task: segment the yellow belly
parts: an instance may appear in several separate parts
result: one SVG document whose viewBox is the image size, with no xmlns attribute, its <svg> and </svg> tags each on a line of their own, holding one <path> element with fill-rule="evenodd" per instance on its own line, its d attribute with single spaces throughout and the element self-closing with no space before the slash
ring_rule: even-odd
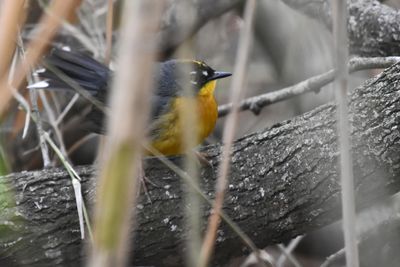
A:
<svg viewBox="0 0 400 267">
<path fill-rule="evenodd" d="M 217 104 L 214 98 L 213 94 L 200 94 L 194 98 L 187 98 L 179 97 L 172 105 L 171 112 L 162 116 L 161 120 L 162 122 L 159 128 L 161 129 L 157 137 L 152 140 L 151 146 L 164 155 L 176 155 L 184 153 L 185 149 L 184 141 L 185 127 L 190 127 L 188 132 L 193 134 L 191 138 L 193 138 L 190 143 L 196 146 L 204 141 L 204 139 L 214 130 L 218 115 Z M 194 112 L 189 116 L 184 117 L 181 112 Z M 188 121 L 187 117 L 192 118 L 192 120 Z"/>
</svg>

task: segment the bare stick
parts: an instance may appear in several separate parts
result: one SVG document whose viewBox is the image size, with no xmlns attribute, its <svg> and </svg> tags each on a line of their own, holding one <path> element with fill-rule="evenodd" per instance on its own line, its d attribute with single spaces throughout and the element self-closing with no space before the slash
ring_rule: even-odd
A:
<svg viewBox="0 0 400 267">
<path fill-rule="evenodd" d="M 255 0 L 250 0 L 246 2 L 244 18 L 245 23 L 241 31 L 237 55 L 237 60 L 235 65 L 231 91 L 231 101 L 233 106 L 233 110 L 226 122 L 224 129 L 223 138 L 224 148 L 222 154 L 222 160 L 218 172 L 218 177 L 216 187 L 215 199 L 213 207 L 213 212 L 210 216 L 205 238 L 201 249 L 199 266 L 203 267 L 207 266 L 214 248 L 216 235 L 220 222 L 220 213 L 222 209 L 227 183 L 231 155 L 232 151 L 231 149 L 237 124 L 239 108 L 238 104 L 243 94 L 244 88 L 244 83 L 249 51 L 252 37 L 252 26 L 254 17 L 254 13 L 256 4 Z M 257 250 L 255 253 L 258 254 Z"/>
<path fill-rule="evenodd" d="M 332 2 L 333 20 L 334 52 L 334 57 L 335 67 L 337 71 L 337 76 L 334 82 L 335 95 L 338 105 L 338 130 L 340 161 L 341 187 L 344 238 L 345 242 L 346 260 L 347 267 L 358 267 L 359 263 L 358 250 L 356 236 L 356 221 L 355 204 L 354 187 L 353 166 L 351 152 L 351 145 L 349 128 L 348 107 L 347 99 L 348 89 L 348 47 L 347 24 L 347 9 L 346 0 L 337 0 Z"/>
<path fill-rule="evenodd" d="M 44 137 L 44 133 L 43 126 L 37 99 L 38 95 L 36 91 L 34 90 L 30 90 L 29 93 L 31 104 L 32 105 L 31 110 L 31 115 L 36 119 L 34 119 L 36 126 L 37 133 L 39 137 L 39 143 L 41 150 L 44 169 L 45 168 L 51 167 L 51 162 L 49 154 L 49 150 L 46 142 Z M 26 55 L 25 50 L 23 45 L 23 41 L 19 33 L 18 35 L 18 39 L 17 40 L 19 48 L 20 53 L 20 57 L 24 60 L 26 60 Z M 31 84 L 35 78 L 31 74 L 28 78 L 29 83 Z"/>
<path fill-rule="evenodd" d="M 119 70 L 116 74 L 112 90 L 110 120 L 108 126 L 109 137 L 102 153 L 102 163 L 96 198 L 94 240 L 89 266 L 125 266 L 128 258 L 129 244 L 134 209 L 136 202 L 138 187 L 140 163 L 142 152 L 142 143 L 144 142 L 149 112 L 152 81 L 153 61 L 155 57 L 156 49 L 154 36 L 159 24 L 163 2 L 155 0 L 124 1 L 123 27 L 121 34 L 121 43 L 119 49 Z"/>
<path fill-rule="evenodd" d="M 308 92 L 320 90 L 324 86 L 332 82 L 335 76 L 335 70 L 331 70 L 319 75 L 314 76 L 297 84 L 272 92 L 248 98 L 244 100 L 240 103 L 240 110 L 249 110 L 258 115 L 262 109 L 264 107 L 268 105 L 282 101 Z M 385 68 L 389 67 L 394 64 L 400 62 L 400 57 L 379 57 L 375 58 L 354 58 L 349 61 L 349 69 L 350 73 L 357 71 L 368 69 Z M 219 106 L 219 116 L 222 117 L 227 115 L 232 110 L 232 103 Z"/>
<path fill-rule="evenodd" d="M 277 263 L 276 262 L 277 267 L 283 267 L 285 264 L 287 258 L 290 262 L 292 264 L 296 267 L 301 267 L 301 265 L 293 255 L 291 254 L 300 242 L 302 240 L 303 236 L 297 236 L 297 237 L 290 241 L 290 242 L 286 248 L 283 244 L 279 244 L 278 247 L 282 252 L 282 255 L 278 258 Z"/>
<path fill-rule="evenodd" d="M 113 12 L 114 14 L 113 8 L 114 10 L 113 0 L 108 0 L 108 6 L 107 15 L 106 20 L 107 18 L 106 25 L 106 47 L 105 60 L 105 64 L 108 65 L 110 63 L 112 51 L 112 43 L 113 23 Z"/>
</svg>

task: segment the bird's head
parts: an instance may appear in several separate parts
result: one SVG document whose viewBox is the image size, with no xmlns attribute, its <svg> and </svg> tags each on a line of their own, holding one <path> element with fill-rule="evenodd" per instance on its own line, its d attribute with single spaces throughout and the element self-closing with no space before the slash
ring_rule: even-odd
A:
<svg viewBox="0 0 400 267">
<path fill-rule="evenodd" d="M 169 60 L 171 61 L 164 62 L 162 68 L 162 72 L 171 78 L 172 78 L 174 83 L 180 88 L 184 88 L 184 85 L 190 85 L 194 90 L 196 95 L 203 95 L 212 94 L 214 91 L 216 83 L 216 80 L 231 76 L 232 74 L 228 72 L 217 71 L 212 68 L 202 61 L 192 60 Z"/>
</svg>

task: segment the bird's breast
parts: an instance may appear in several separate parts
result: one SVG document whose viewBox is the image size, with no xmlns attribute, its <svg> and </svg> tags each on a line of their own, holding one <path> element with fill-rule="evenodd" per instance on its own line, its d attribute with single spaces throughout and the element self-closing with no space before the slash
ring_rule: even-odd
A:
<svg viewBox="0 0 400 267">
<path fill-rule="evenodd" d="M 218 116 L 218 112 L 216 100 L 212 94 L 205 94 L 194 97 L 195 98 L 181 97 L 175 99 L 171 106 L 171 110 L 161 117 L 162 123 L 158 126 L 160 130 L 158 135 L 152 140 L 152 146 L 164 155 L 174 155 L 183 153 L 185 148 L 184 143 L 184 138 L 185 130 L 194 139 L 189 142 L 196 146 L 204 141 L 204 140 L 214 129 Z"/>
</svg>

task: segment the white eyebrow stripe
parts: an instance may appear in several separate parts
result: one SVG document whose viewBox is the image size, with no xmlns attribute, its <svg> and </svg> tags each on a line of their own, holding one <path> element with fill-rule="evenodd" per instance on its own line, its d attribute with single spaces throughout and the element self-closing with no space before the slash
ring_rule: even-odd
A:
<svg viewBox="0 0 400 267">
<path fill-rule="evenodd" d="M 203 71 L 202 73 L 204 76 L 208 76 L 208 72 L 207 71 Z"/>
</svg>

